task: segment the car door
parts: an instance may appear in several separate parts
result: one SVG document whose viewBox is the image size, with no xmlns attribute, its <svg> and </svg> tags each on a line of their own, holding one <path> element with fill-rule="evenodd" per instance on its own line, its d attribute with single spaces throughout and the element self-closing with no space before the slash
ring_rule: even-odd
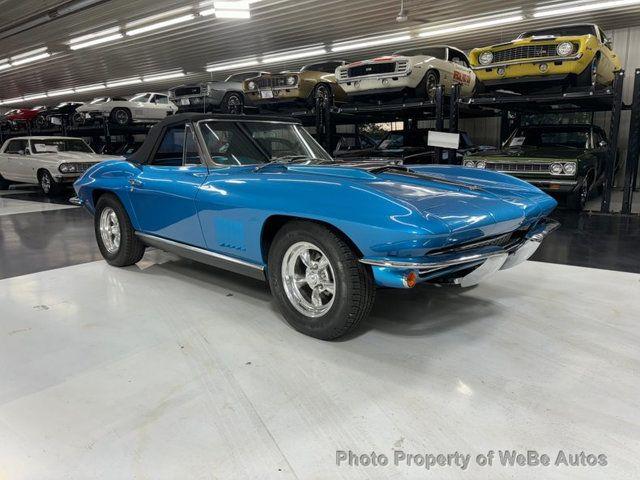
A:
<svg viewBox="0 0 640 480">
<path fill-rule="evenodd" d="M 157 120 L 161 120 L 165 118 L 171 110 L 169 104 L 169 100 L 167 96 L 160 94 L 155 94 L 150 98 L 149 109 L 149 114 L 151 119 Z"/>
<path fill-rule="evenodd" d="M 36 180 L 32 170 L 32 165 L 33 161 L 30 156 L 28 140 L 22 139 L 14 139 L 9 141 L 7 145 L 0 161 L 0 172 L 5 179 L 18 182 L 30 183 Z"/>
<path fill-rule="evenodd" d="M 467 57 L 462 51 L 452 48 L 447 48 L 447 59 L 450 63 L 452 67 L 452 82 L 461 84 L 461 92 L 463 96 L 471 95 L 475 86 L 475 74 L 471 68 Z"/>
<path fill-rule="evenodd" d="M 130 189 L 129 193 L 132 206 L 142 232 L 202 248 L 205 244 L 196 209 L 195 198 L 207 175 L 208 169 L 200 153 L 191 124 L 166 127 L 162 140 L 147 163 L 141 166 L 138 174 L 129 179 Z"/>
</svg>

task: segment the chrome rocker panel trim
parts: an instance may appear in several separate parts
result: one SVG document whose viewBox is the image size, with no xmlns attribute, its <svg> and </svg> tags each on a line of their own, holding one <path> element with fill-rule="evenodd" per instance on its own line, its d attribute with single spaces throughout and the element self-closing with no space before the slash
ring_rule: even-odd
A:
<svg viewBox="0 0 640 480">
<path fill-rule="evenodd" d="M 210 251 L 197 247 L 177 242 L 153 235 L 136 232 L 135 233 L 145 245 L 157 248 L 177 255 L 186 258 L 212 266 L 260 280 L 266 281 L 264 265 L 259 265 L 239 259 Z"/>
</svg>

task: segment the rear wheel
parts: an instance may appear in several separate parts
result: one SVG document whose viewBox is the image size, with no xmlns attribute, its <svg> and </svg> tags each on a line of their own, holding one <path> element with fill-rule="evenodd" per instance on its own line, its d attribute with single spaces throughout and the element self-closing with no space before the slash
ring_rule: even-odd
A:
<svg viewBox="0 0 640 480">
<path fill-rule="evenodd" d="M 240 114 L 243 112 L 244 102 L 244 98 L 241 93 L 235 92 L 230 92 L 225 95 L 221 103 L 221 108 L 222 112 L 232 114 Z"/>
<path fill-rule="evenodd" d="M 116 125 L 125 126 L 130 124 L 132 120 L 131 112 L 127 109 L 123 108 L 116 108 L 111 111 L 110 117 L 111 121 Z"/>
<path fill-rule="evenodd" d="M 136 235 L 125 209 L 116 196 L 109 194 L 105 194 L 99 198 L 96 207 L 94 222 L 95 236 L 102 255 L 110 265 L 121 267 L 132 265 L 141 260 L 145 251 L 145 246 Z"/>
<path fill-rule="evenodd" d="M 44 170 L 39 173 L 39 184 L 42 190 L 45 195 L 50 197 L 55 196 L 59 193 L 60 189 L 60 185 L 54 180 L 49 171 Z"/>
<path fill-rule="evenodd" d="M 307 335 L 325 340 L 335 339 L 354 329 L 370 312 L 375 296 L 375 290 L 370 269 L 361 263 L 352 248 L 340 237 L 324 226 L 312 222 L 296 221 L 286 225 L 279 231 L 270 248 L 268 261 L 269 281 L 274 296 L 285 318 L 292 327 Z"/>
</svg>

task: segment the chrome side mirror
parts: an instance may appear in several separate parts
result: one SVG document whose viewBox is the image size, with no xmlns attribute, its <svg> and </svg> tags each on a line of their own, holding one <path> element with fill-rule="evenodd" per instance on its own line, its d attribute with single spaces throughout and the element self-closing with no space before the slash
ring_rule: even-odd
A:
<svg viewBox="0 0 640 480">
<path fill-rule="evenodd" d="M 602 148 L 606 148 L 608 145 L 607 141 L 603 140 L 601 140 L 598 144 L 599 147 Z"/>
<path fill-rule="evenodd" d="M 613 50 L 613 44 L 611 40 L 606 40 L 604 43 L 604 44 L 608 49 Z"/>
</svg>

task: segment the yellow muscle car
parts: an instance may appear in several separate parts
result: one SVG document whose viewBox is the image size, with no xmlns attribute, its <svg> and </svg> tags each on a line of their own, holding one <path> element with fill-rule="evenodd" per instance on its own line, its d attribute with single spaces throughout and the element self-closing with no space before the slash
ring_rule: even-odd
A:
<svg viewBox="0 0 640 480">
<path fill-rule="evenodd" d="M 329 91 L 332 92 L 336 102 L 346 102 L 346 95 L 342 87 L 337 84 L 335 74 L 335 69 L 347 63 L 343 61 L 327 61 L 304 66 L 298 72 L 284 72 L 276 74 L 264 74 L 258 77 L 248 79 L 243 82 L 243 90 L 247 98 L 257 105 L 292 103 L 301 103 L 314 106 L 317 98 L 326 98 Z"/>
<path fill-rule="evenodd" d="M 553 27 L 524 32 L 511 42 L 471 50 L 469 57 L 470 63 L 483 87 L 492 90 L 499 88 L 515 88 L 539 85 L 541 81 L 583 87 L 611 84 L 614 78 L 614 72 L 621 68 L 620 60 L 613 51 L 611 42 L 597 25 L 590 24 Z"/>
</svg>

